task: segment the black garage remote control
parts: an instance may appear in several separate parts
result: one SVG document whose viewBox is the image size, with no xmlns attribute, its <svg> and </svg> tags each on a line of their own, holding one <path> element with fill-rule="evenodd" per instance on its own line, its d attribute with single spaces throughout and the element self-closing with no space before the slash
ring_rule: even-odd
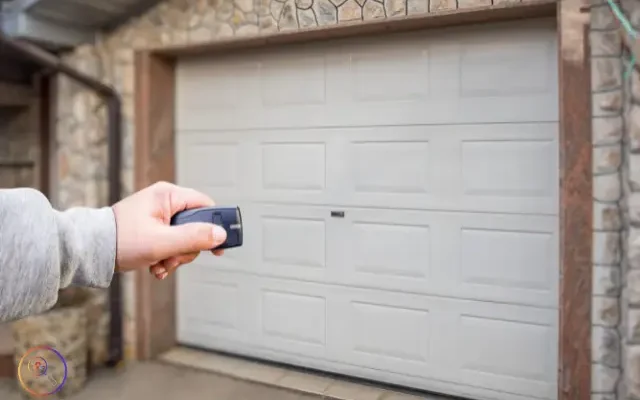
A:
<svg viewBox="0 0 640 400">
<path fill-rule="evenodd" d="M 216 249 L 225 249 L 243 246 L 243 230 L 241 214 L 239 207 L 215 207 L 207 207 L 191 209 L 176 213 L 171 220 L 171 225 L 179 225 L 197 222 L 211 223 L 223 227 L 227 233 L 227 238 L 224 243 L 216 247 Z"/>
</svg>

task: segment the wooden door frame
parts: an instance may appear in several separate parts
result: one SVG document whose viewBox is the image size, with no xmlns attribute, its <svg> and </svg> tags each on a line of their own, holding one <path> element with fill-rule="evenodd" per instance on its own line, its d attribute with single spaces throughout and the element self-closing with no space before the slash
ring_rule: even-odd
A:
<svg viewBox="0 0 640 400">
<path fill-rule="evenodd" d="M 136 124 L 135 147 L 135 188 L 140 189 L 158 181 L 175 181 L 175 144 L 174 133 L 175 71 L 176 59 L 184 55 L 211 54 L 242 49 L 374 34 L 392 31 L 403 31 L 550 16 L 556 16 L 559 48 L 560 156 L 561 173 L 560 186 L 560 208 L 561 272 L 560 279 L 558 400 L 590 400 L 591 392 L 592 201 L 591 77 L 587 14 L 581 13 L 582 0 L 564 0 L 559 2 L 544 0 L 533 2 L 509 4 L 450 12 L 428 14 L 380 21 L 364 22 L 249 38 L 234 38 L 208 43 L 138 51 L 135 57 L 135 120 Z M 138 357 L 142 359 L 152 358 L 176 345 L 176 298 L 175 277 L 159 282 L 144 271 L 136 274 L 136 325 Z"/>
</svg>

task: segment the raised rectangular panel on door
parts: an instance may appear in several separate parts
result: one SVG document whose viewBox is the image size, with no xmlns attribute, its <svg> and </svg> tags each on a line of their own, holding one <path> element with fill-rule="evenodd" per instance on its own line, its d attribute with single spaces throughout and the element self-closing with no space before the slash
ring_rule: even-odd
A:
<svg viewBox="0 0 640 400">
<path fill-rule="evenodd" d="M 260 82 L 258 75 L 260 68 L 260 60 L 248 55 L 238 55 L 234 57 L 184 57 L 178 64 L 176 71 L 176 79 L 179 83 L 176 88 L 176 125 L 179 130 L 188 131 L 231 130 L 248 129 L 252 127 L 251 122 L 252 111 L 258 106 L 260 99 L 252 95 L 259 92 Z M 215 124 L 210 123 L 215 120 Z"/>
<path fill-rule="evenodd" d="M 528 124 L 508 124 L 502 127 L 486 126 L 478 130 L 461 130 L 458 137 L 459 147 L 455 155 L 460 161 L 460 179 L 453 181 L 459 185 L 461 200 L 470 205 L 477 204 L 477 208 L 492 207 L 494 211 L 512 213 L 557 215 L 559 207 L 558 197 L 559 193 L 559 153 L 557 124 L 548 123 Z"/>
<path fill-rule="evenodd" d="M 455 351 L 456 356 L 451 359 L 455 363 L 448 372 L 447 380 L 460 382 L 473 387 L 479 387 L 517 395 L 530 396 L 534 398 L 555 398 L 557 391 L 557 325 L 558 313 L 557 309 L 548 309 L 484 302 L 457 301 L 446 307 L 449 317 L 439 328 L 449 333 L 449 337 L 441 350 Z"/>
<path fill-rule="evenodd" d="M 502 215 L 471 214 L 457 216 L 450 223 L 446 241 L 448 245 L 441 250 L 447 253 L 447 268 L 442 270 L 444 277 L 441 288 L 450 288 L 456 297 L 536 306 L 551 309 L 557 308 L 559 295 L 558 290 L 559 272 L 559 243 L 558 218 L 553 216 Z"/>
<path fill-rule="evenodd" d="M 251 144 L 251 154 L 247 161 L 252 167 L 248 172 L 248 177 L 251 184 L 248 195 L 252 199 L 263 202 L 284 204 L 334 204 L 340 201 L 340 166 L 342 154 L 342 132 L 334 129 L 296 129 L 286 130 L 272 130 L 252 131 L 249 140 Z"/>
<path fill-rule="evenodd" d="M 251 314 L 251 286 L 236 274 L 212 270 L 204 254 L 188 268 L 182 269 L 178 272 L 177 289 L 180 296 L 177 313 L 177 340 L 183 343 L 198 345 L 203 343 L 214 343 L 219 340 L 227 341 L 250 342 L 249 337 L 251 319 L 246 318 Z"/>
<path fill-rule="evenodd" d="M 259 309 L 259 342 L 263 347 L 285 353 L 280 360 L 286 360 L 286 355 L 311 356 L 328 361 L 337 361 L 337 348 L 335 340 L 340 338 L 334 333 L 341 331 L 342 327 L 337 325 L 334 317 L 339 311 L 340 304 L 336 301 L 336 293 L 343 289 L 338 288 L 332 289 L 326 284 L 267 277 L 260 277 Z"/>
<path fill-rule="evenodd" d="M 250 148 L 245 134 L 213 129 L 205 131 L 179 131 L 176 136 L 176 167 L 177 181 L 184 185 L 201 191 L 211 196 L 219 204 L 227 204 L 238 201 L 247 197 L 249 183 L 247 179 L 249 166 L 244 161 L 248 159 Z"/>
<path fill-rule="evenodd" d="M 325 207 L 277 205 L 261 205 L 257 207 L 257 218 L 252 235 L 257 245 L 251 259 L 252 263 L 255 267 L 254 271 L 264 276 L 271 276 L 290 279 L 293 285 L 298 281 L 310 281 L 324 282 L 329 280 L 330 269 L 333 265 L 335 270 L 336 255 L 334 251 L 338 239 L 336 226 L 331 220 L 329 211 Z"/>
<path fill-rule="evenodd" d="M 338 255 L 335 268 L 331 270 L 331 280 L 335 283 L 348 286 L 418 293 L 430 293 L 437 289 L 438 284 L 433 275 L 434 262 L 437 262 L 437 249 L 440 244 L 439 233 L 441 222 L 433 219 L 434 213 L 411 211 L 403 211 L 395 209 L 364 209 L 346 208 L 345 217 L 334 221 L 337 240 L 333 241 L 332 253 Z"/>
</svg>

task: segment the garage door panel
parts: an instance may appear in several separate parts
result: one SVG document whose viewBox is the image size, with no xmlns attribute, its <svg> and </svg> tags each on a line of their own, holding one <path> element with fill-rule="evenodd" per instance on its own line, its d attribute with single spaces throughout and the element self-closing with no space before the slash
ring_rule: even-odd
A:
<svg viewBox="0 0 640 400">
<path fill-rule="evenodd" d="M 432 126 L 325 129 L 300 129 L 285 131 L 212 132 L 179 135 L 178 148 L 179 165 L 178 176 L 181 181 L 209 193 L 216 198 L 287 203 L 382 207 L 491 212 L 558 214 L 558 155 L 557 124 L 528 123 L 466 126 Z"/>
<path fill-rule="evenodd" d="M 336 244 L 341 260 L 338 267 L 330 269 L 332 281 L 352 285 L 357 284 L 389 290 L 398 290 L 442 296 L 553 307 L 557 307 L 557 274 L 559 254 L 557 217 L 545 217 L 426 212 L 387 211 L 348 209 L 344 220 L 336 223 L 342 226 L 341 239 Z"/>
<path fill-rule="evenodd" d="M 347 325 L 341 328 L 354 333 L 340 341 L 343 358 L 362 365 L 385 365 L 408 375 L 416 375 L 503 391 L 546 397 L 553 394 L 555 382 L 555 350 L 549 345 L 557 331 L 555 320 L 558 313 L 554 310 L 537 310 L 504 305 L 496 306 L 480 302 L 364 291 L 344 295 L 341 319 Z"/>
<path fill-rule="evenodd" d="M 314 356 L 326 358 L 327 338 L 327 324 L 330 320 L 327 316 L 329 305 L 325 294 L 320 291 L 302 292 L 294 289 L 293 285 L 266 285 L 260 289 L 260 320 L 261 324 L 259 328 L 261 339 L 265 346 L 275 349 L 280 349 L 299 354 L 310 354 Z"/>
<path fill-rule="evenodd" d="M 336 237 L 335 226 L 329 223 L 329 217 L 325 209 L 306 207 L 269 207 L 255 206 L 260 219 L 256 221 L 255 229 L 260 230 L 259 237 L 255 237 L 257 250 L 254 254 L 259 257 L 253 260 L 260 268 L 260 274 L 270 274 L 289 277 L 297 279 L 324 281 L 328 280 L 328 270 L 331 266 L 332 256 L 329 250 L 332 246 L 331 242 Z"/>
<path fill-rule="evenodd" d="M 181 130 L 209 130 L 214 119 L 218 129 L 246 129 L 393 125 L 477 123 L 535 121 L 557 121 L 557 69 L 555 36 L 548 23 L 519 23 L 504 24 L 500 35 L 486 34 L 486 29 L 455 29 L 448 32 L 445 41 L 442 34 L 409 33 L 395 34 L 371 44 L 371 39 L 352 40 L 336 45 L 330 42 L 315 46 L 299 46 L 267 51 L 254 51 L 251 55 L 241 54 L 232 57 L 196 58 L 181 61 L 178 66 L 178 80 L 192 82 L 177 88 L 178 105 L 177 122 Z"/>
<path fill-rule="evenodd" d="M 242 198 L 247 182 L 242 178 L 246 173 L 246 166 L 242 163 L 247 151 L 239 139 L 226 135 L 220 135 L 215 133 L 195 135 L 183 135 L 177 131 L 176 138 L 176 173 L 177 181 L 183 185 L 201 190 L 220 202 L 222 197 L 237 200 Z"/>
<path fill-rule="evenodd" d="M 222 259 L 204 253 L 195 263 L 208 266 L 213 277 L 220 270 L 287 279 L 292 282 L 305 281 L 397 291 L 498 302 L 507 302 L 553 308 L 557 307 L 559 247 L 557 217 L 462 213 L 341 208 L 345 218 L 333 218 L 329 207 L 266 205 L 247 203 L 242 205 L 246 235 L 244 247 L 228 251 Z"/>
<path fill-rule="evenodd" d="M 198 293 L 199 302 L 211 304 L 215 301 L 224 302 L 225 310 L 219 309 L 224 321 L 233 321 L 233 313 L 247 325 L 244 332 L 253 332 L 251 336 L 208 326 L 181 330 L 180 339 L 188 342 L 200 335 L 209 335 L 213 347 L 218 349 L 217 339 L 273 350 L 286 354 L 311 355 L 316 358 L 364 367 L 376 366 L 410 376 L 421 377 L 544 398 L 551 397 L 555 388 L 555 352 L 552 339 L 557 333 L 557 311 L 425 296 L 305 282 L 295 282 L 281 279 L 255 276 L 244 278 L 237 274 L 224 274 L 224 288 L 244 287 L 248 290 L 236 304 L 245 305 L 242 310 L 229 304 L 233 294 L 223 299 L 221 290 Z"/>
<path fill-rule="evenodd" d="M 210 275 L 202 271 L 203 267 L 195 264 L 191 269 L 178 272 L 177 289 L 181 296 L 181 300 L 178 304 L 178 310 L 177 333 L 179 340 L 188 340 L 190 335 L 203 332 L 216 338 L 246 342 L 250 341 L 250 331 L 245 315 L 250 315 L 251 303 L 250 291 L 246 284 L 237 279 L 228 279 L 222 274 Z"/>
</svg>

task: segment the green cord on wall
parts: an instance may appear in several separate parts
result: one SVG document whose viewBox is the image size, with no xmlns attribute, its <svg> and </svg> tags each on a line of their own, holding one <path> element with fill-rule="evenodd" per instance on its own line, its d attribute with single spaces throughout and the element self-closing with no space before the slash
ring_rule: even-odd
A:
<svg viewBox="0 0 640 400">
<path fill-rule="evenodd" d="M 628 35 L 635 40 L 639 37 L 637 32 L 616 3 L 612 0 L 607 0 L 608 3 L 614 15 L 618 20 Z M 636 62 L 636 55 L 632 53 L 630 63 L 627 67 L 624 74 L 624 81 L 628 80 Z"/>
</svg>

